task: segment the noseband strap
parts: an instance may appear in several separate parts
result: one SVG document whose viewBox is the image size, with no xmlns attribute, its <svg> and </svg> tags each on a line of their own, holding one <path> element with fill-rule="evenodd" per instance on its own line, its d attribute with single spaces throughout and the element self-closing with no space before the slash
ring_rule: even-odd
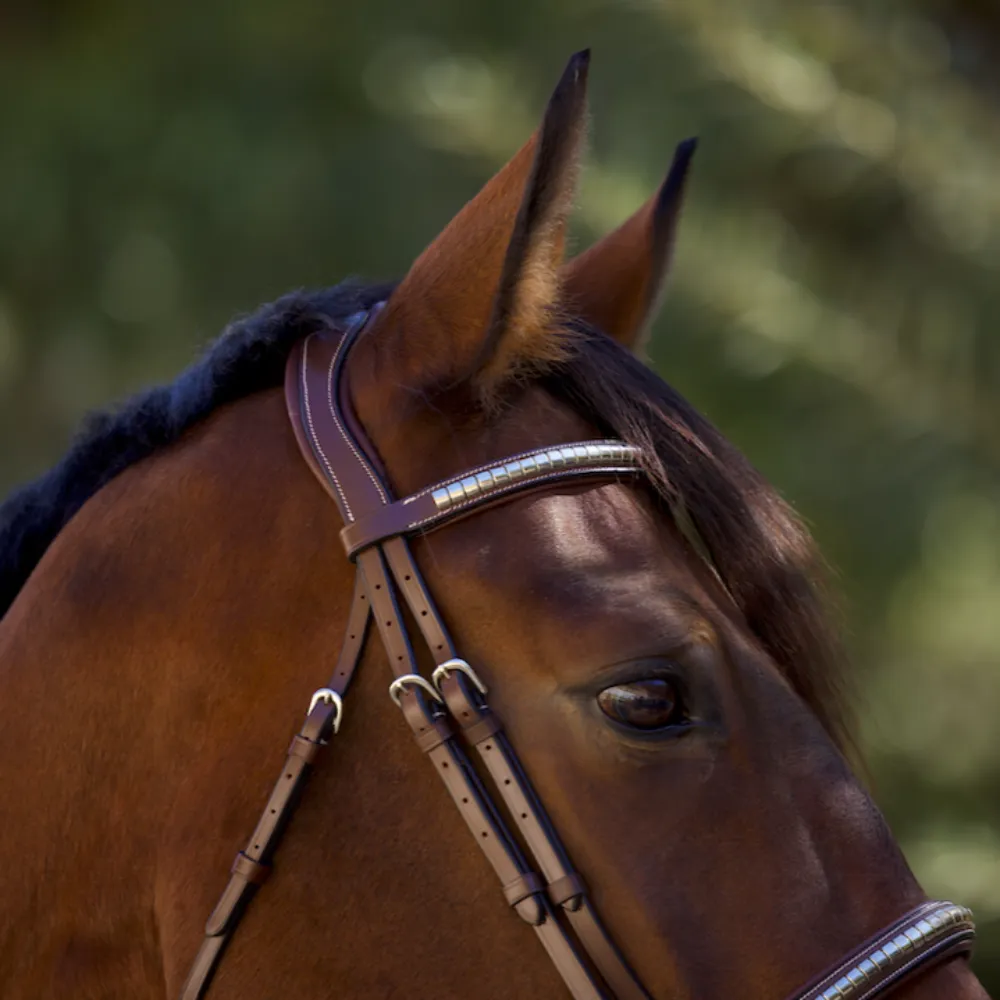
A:
<svg viewBox="0 0 1000 1000">
<path fill-rule="evenodd" d="M 919 906 L 867 941 L 840 963 L 820 976 L 809 988 L 793 995 L 789 1000 L 869 1000 L 887 991 L 905 977 L 921 969 L 955 955 L 971 953 L 975 932 L 971 911 L 964 907 L 946 902 L 929 902 Z"/>
<path fill-rule="evenodd" d="M 616 441 L 590 441 L 528 451 L 466 472 L 398 501 L 393 497 L 343 388 L 344 360 L 369 314 L 359 314 L 341 336 L 312 334 L 292 350 L 286 371 L 286 398 L 293 429 L 306 461 L 337 505 L 345 525 L 341 535 L 346 554 L 358 567 L 346 637 L 332 678 L 311 699 L 305 722 L 289 748 L 286 764 L 249 843 L 237 856 L 229 882 L 206 927 L 206 935 L 182 991 L 181 1000 L 201 1000 L 244 910 L 269 873 L 271 859 L 317 756 L 339 727 L 346 690 L 360 660 L 371 620 L 375 621 L 394 676 L 389 691 L 422 752 L 427 756 L 499 881 L 506 903 L 533 929 L 575 1000 L 651 1000 L 600 920 L 501 723 L 488 704 L 487 691 L 472 666 L 460 659 L 409 549 L 407 537 L 426 532 L 492 504 L 563 481 L 610 482 L 641 472 L 639 449 Z M 936 903 L 917 908 L 791 1000 L 868 1000 L 920 965 L 969 947 L 973 933 L 970 914 L 962 908 Z M 405 626 L 400 601 L 408 608 L 436 665 L 429 679 L 422 674 Z M 492 792 L 468 759 L 468 751 L 477 755 Z"/>
</svg>

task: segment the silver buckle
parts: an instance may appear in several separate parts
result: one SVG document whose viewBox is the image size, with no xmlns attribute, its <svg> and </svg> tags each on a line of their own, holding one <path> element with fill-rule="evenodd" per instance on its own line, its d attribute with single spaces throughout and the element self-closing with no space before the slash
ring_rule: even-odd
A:
<svg viewBox="0 0 1000 1000">
<path fill-rule="evenodd" d="M 307 715 L 311 715 L 316 706 L 321 702 L 335 707 L 332 725 L 332 732 L 335 736 L 339 730 L 343 714 L 343 700 L 337 692 L 329 688 L 321 688 L 314 692 L 311 698 Z"/>
<path fill-rule="evenodd" d="M 439 693 L 443 681 L 451 671 L 458 671 L 466 675 L 481 696 L 485 698 L 488 693 L 488 689 L 468 662 L 459 658 L 454 658 L 446 661 L 437 666 L 432 675 L 432 680 Z"/>
<path fill-rule="evenodd" d="M 404 689 L 409 685 L 418 687 L 428 694 L 435 703 L 443 703 L 437 690 L 423 677 L 417 674 L 407 674 L 396 679 L 389 685 L 389 694 L 396 705 L 401 708 L 401 695 Z"/>
</svg>

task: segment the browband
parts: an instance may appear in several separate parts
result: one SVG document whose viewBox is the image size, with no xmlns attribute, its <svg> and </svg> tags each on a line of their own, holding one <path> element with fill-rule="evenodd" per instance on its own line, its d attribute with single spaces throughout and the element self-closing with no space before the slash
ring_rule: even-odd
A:
<svg viewBox="0 0 1000 1000">
<path fill-rule="evenodd" d="M 361 550 L 392 537 L 426 531 L 485 506 L 510 497 L 515 493 L 542 487 L 558 481 L 581 478 L 606 478 L 639 473 L 641 468 L 639 449 L 618 441 L 596 440 L 554 448 L 544 448 L 514 456 L 501 463 L 481 466 L 459 477 L 443 481 L 405 498 L 378 508 L 350 523 L 342 530 L 341 535 L 348 557 L 353 558 Z"/>
</svg>

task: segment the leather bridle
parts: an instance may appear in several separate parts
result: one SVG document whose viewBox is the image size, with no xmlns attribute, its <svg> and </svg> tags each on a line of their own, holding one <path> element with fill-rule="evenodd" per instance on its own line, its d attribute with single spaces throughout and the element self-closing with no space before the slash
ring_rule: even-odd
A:
<svg viewBox="0 0 1000 1000">
<path fill-rule="evenodd" d="M 569 481 L 603 482 L 641 474 L 639 450 L 617 441 L 591 441 L 536 450 L 479 468 L 395 501 L 345 393 L 342 375 L 347 356 L 371 312 L 353 316 L 341 337 L 332 331 L 310 335 L 292 350 L 286 370 L 286 401 L 296 437 L 308 464 L 337 505 L 345 525 L 341 534 L 347 555 L 358 566 L 353 599 L 340 656 L 328 684 L 313 694 L 304 724 L 290 745 L 285 765 L 247 847 L 236 856 L 229 882 L 206 925 L 205 936 L 181 994 L 182 1000 L 198 1000 L 205 995 L 218 962 L 245 909 L 270 872 L 270 862 L 314 762 L 343 719 L 343 697 L 360 660 L 371 621 L 375 621 L 395 677 L 388 691 L 496 874 L 507 902 L 537 936 L 576 1000 L 650 1000 L 647 993 L 600 920 L 496 715 L 488 708 L 487 691 L 472 666 L 460 659 L 414 560 L 406 539 L 527 491 Z M 795 1000 L 869 1000 L 916 970 L 952 954 L 970 952 L 975 930 L 969 910 L 949 903 L 928 902 L 910 912 L 794 995 Z M 437 665 L 428 681 L 420 672 L 400 608 L 402 597 Z M 468 752 L 476 753 L 495 792 L 491 794 L 470 762 Z"/>
</svg>

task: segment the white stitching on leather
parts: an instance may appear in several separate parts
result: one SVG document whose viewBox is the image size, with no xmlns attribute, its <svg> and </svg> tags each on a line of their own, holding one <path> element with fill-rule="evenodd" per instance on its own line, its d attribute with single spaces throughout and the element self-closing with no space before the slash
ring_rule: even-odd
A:
<svg viewBox="0 0 1000 1000">
<path fill-rule="evenodd" d="M 327 375 L 327 399 L 330 412 L 339 431 L 351 450 L 359 464 L 363 468 L 385 505 L 389 504 L 389 500 L 367 462 L 363 458 L 356 447 L 353 440 L 346 431 L 341 422 L 332 397 L 333 385 L 333 370 L 337 360 L 348 338 L 346 333 L 341 339 L 333 353 Z"/>
<path fill-rule="evenodd" d="M 321 445 L 320 440 L 315 430 L 311 409 L 307 373 L 307 357 L 309 344 L 314 334 L 307 337 L 303 344 L 300 378 L 303 391 L 303 402 L 309 431 L 313 445 L 318 453 L 329 476 L 335 487 L 343 505 L 345 512 L 352 522 L 354 518 L 351 509 L 337 476 Z"/>
</svg>

